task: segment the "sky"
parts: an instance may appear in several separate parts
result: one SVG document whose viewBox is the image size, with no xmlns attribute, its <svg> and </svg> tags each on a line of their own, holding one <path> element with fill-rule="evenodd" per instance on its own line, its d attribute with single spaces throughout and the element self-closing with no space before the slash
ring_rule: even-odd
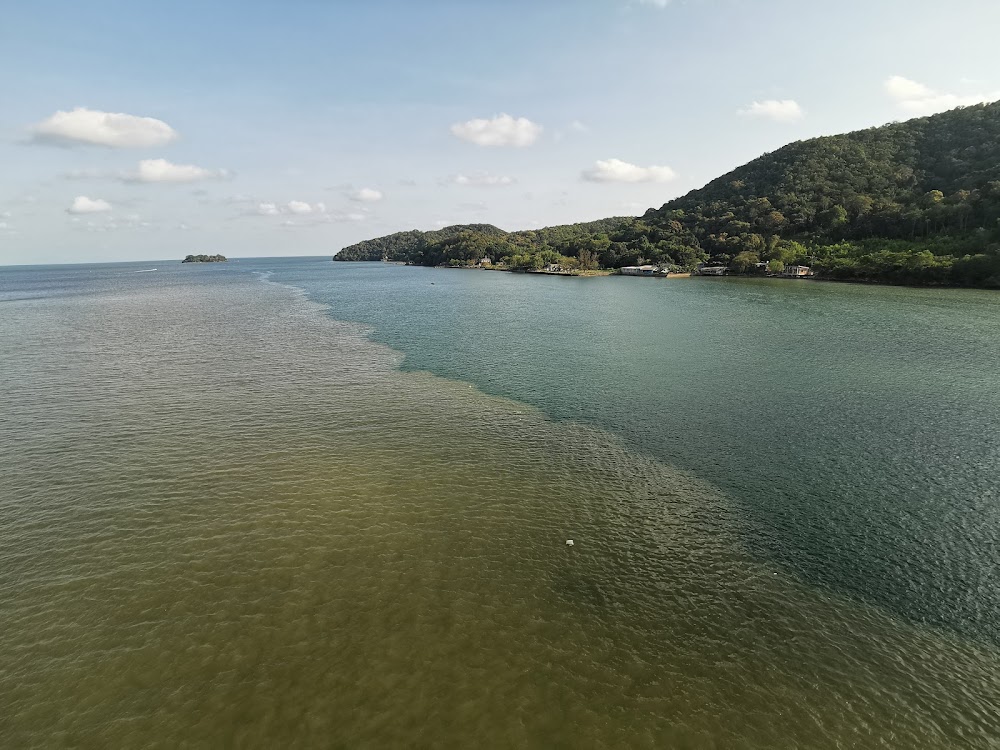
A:
<svg viewBox="0 0 1000 750">
<path fill-rule="evenodd" d="M 190 253 L 221 253 L 231 257 L 330 255 L 346 245 L 390 232 L 476 222 L 513 230 L 642 213 L 791 141 L 870 127 L 1000 97 L 999 4 L 996 0 L 842 0 L 836 3 L 784 0 L 300 0 L 145 3 L 34 1 L 3 3 L 0 22 L 0 265 L 181 258 Z"/>
</svg>

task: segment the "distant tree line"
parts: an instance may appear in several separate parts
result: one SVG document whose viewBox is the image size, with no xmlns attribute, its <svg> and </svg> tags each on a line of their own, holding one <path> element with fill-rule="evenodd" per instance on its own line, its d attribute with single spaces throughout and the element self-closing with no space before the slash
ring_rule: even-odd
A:
<svg viewBox="0 0 1000 750">
<path fill-rule="evenodd" d="M 206 254 L 193 255 L 189 254 L 180 262 L 185 263 L 221 262 L 226 262 L 227 258 L 224 256 L 219 254 L 215 255 L 204 255 Z"/>
<path fill-rule="evenodd" d="M 476 265 L 486 259 L 509 268 L 540 268 L 553 262 L 570 268 L 616 268 L 648 262 L 690 271 L 700 264 L 724 265 L 733 273 L 779 273 L 792 264 L 809 265 L 820 277 L 914 284 L 946 284 L 1000 288 L 1000 103 L 956 109 L 947 113 L 847 134 L 798 142 L 761 157 L 706 185 L 638 218 L 620 217 L 593 222 L 508 233 L 490 225 L 455 226 L 434 232 L 404 232 L 352 245 L 334 256 L 339 260 L 394 260 L 426 265 Z"/>
</svg>

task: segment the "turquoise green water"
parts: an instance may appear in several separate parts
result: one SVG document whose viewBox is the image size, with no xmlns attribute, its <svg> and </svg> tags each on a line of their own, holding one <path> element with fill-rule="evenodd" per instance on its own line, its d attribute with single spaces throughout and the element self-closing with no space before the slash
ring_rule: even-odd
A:
<svg viewBox="0 0 1000 750">
<path fill-rule="evenodd" d="M 407 354 L 404 367 L 472 382 L 487 391 L 536 405 L 555 419 L 583 421 L 611 431 L 631 448 L 695 473 L 725 491 L 740 509 L 744 540 L 758 555 L 778 562 L 813 583 L 890 608 L 911 621 L 931 623 L 1000 645 L 1000 572 L 995 555 L 982 551 L 1000 548 L 1000 294 L 743 279 L 636 280 L 623 278 L 572 279 L 350 264 L 344 273 L 299 272 L 295 281 L 332 306 L 333 315 L 374 325 L 374 337 Z"/>
<path fill-rule="evenodd" d="M 997 637 L 997 299 L 994 295 L 832 286 L 599 279 L 589 281 L 265 259 L 194 268 L 161 264 L 0 270 L 0 449 L 5 469 L 0 475 L 0 741 L 10 747 L 468 747 L 992 747 L 1000 736 L 1000 649 Z"/>
</svg>

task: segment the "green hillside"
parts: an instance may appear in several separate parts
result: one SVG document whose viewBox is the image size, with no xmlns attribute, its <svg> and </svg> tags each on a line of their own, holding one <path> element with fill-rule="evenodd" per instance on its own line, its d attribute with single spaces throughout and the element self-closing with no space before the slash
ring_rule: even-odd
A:
<svg viewBox="0 0 1000 750">
<path fill-rule="evenodd" d="M 335 256 L 335 260 L 346 261 L 386 261 L 422 263 L 425 259 L 424 255 L 428 246 L 451 239 L 464 233 L 469 233 L 484 237 L 501 237 L 508 234 L 494 226 L 486 224 L 451 225 L 435 231 L 423 232 L 416 230 L 404 231 L 365 241 L 344 248 Z M 429 265 L 436 264 L 428 260 Z"/>
<path fill-rule="evenodd" d="M 636 218 L 618 218 L 533 231 L 506 233 L 488 225 L 453 227 L 434 233 L 406 232 L 346 248 L 336 258 L 346 260 L 401 260 L 432 265 L 474 263 L 486 255 L 511 267 L 538 267 L 551 261 L 571 266 L 613 268 L 645 261 L 690 269 L 701 263 L 727 266 L 731 273 L 777 273 L 789 264 L 809 264 L 821 277 L 899 283 L 950 284 L 1000 288 L 1000 102 L 845 134 L 797 142 L 762 156 L 701 188 Z"/>
</svg>

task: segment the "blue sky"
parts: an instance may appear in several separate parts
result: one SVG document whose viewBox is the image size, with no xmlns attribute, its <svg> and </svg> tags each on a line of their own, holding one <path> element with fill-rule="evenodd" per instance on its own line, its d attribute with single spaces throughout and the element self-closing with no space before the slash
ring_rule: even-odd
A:
<svg viewBox="0 0 1000 750">
<path fill-rule="evenodd" d="M 991 0 L 846 0 L 834 4 L 784 0 L 617 0 L 286 2 L 38 2 L 5 3 L 0 33 L 0 264 L 172 258 L 195 252 L 221 252 L 229 256 L 327 255 L 354 241 L 398 230 L 479 221 L 516 229 L 643 212 L 790 141 L 856 129 L 1000 97 L 999 4 Z"/>
</svg>

